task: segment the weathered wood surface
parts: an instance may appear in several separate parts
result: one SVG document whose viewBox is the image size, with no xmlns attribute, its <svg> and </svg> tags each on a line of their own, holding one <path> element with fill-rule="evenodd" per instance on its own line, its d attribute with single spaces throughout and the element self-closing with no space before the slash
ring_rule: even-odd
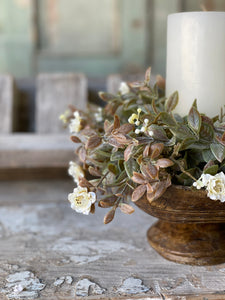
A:
<svg viewBox="0 0 225 300">
<path fill-rule="evenodd" d="M 74 156 L 74 152 L 76 148 L 76 144 L 72 143 L 70 139 L 70 136 L 66 137 L 65 134 L 48 134 L 44 135 L 38 134 L 12 134 L 10 135 L 0 135 L 0 168 L 17 168 L 54 167 L 63 167 L 67 166 L 69 160 L 73 160 Z"/>
<path fill-rule="evenodd" d="M 82 74 L 64 73 L 55 73 L 51 74 L 39 74 L 37 78 L 36 91 L 36 132 L 41 134 L 52 133 L 62 133 L 63 129 L 60 121 L 59 120 L 59 116 L 67 109 L 69 104 L 73 105 L 79 109 L 85 109 L 87 104 L 87 81 L 86 77 Z"/>
<path fill-rule="evenodd" d="M 182 265 L 167 261 L 160 256 L 149 246 L 146 236 L 147 229 L 156 219 L 146 214 L 137 208 L 133 216 L 128 216 L 118 212 L 113 222 L 107 225 L 102 224 L 103 217 L 107 210 L 97 209 L 96 215 L 84 216 L 71 210 L 66 199 L 68 194 L 73 188 L 72 180 L 64 181 L 32 181 L 0 182 L 0 299 L 46 299 L 140 299 L 225 299 L 225 264 L 207 267 L 197 267 Z"/>
<path fill-rule="evenodd" d="M 1 118 L 0 127 L 0 134 L 4 133 L 8 133 L 12 132 L 13 126 L 13 110 L 15 106 L 15 96 L 14 92 L 15 92 L 14 86 L 14 82 L 13 78 L 9 75 L 0 75 L 0 120 Z"/>
</svg>

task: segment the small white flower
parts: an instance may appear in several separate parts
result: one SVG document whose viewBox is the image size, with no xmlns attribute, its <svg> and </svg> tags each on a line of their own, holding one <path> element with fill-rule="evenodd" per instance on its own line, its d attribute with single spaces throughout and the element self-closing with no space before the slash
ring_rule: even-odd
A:
<svg viewBox="0 0 225 300">
<path fill-rule="evenodd" d="M 80 116 L 79 112 L 77 111 L 75 112 L 74 113 L 74 117 L 75 118 L 71 119 L 69 126 L 69 128 L 71 133 L 78 133 L 82 128 L 81 124 L 82 118 Z"/>
<path fill-rule="evenodd" d="M 91 209 L 91 205 L 96 202 L 96 194 L 93 192 L 88 192 L 86 188 L 78 186 L 78 187 L 73 190 L 73 193 L 71 193 L 68 195 L 68 199 L 71 204 L 71 208 L 77 212 L 80 213 L 87 215 L 89 214 Z"/>
<path fill-rule="evenodd" d="M 130 89 L 126 82 L 122 82 L 120 83 L 119 92 L 123 95 L 124 95 L 130 92 Z"/>
<path fill-rule="evenodd" d="M 193 183 L 193 186 L 197 188 L 198 189 L 200 189 L 204 187 L 205 186 L 201 180 L 200 179 L 198 180 L 197 181 Z"/>
<path fill-rule="evenodd" d="M 140 129 L 136 129 L 135 132 L 137 134 L 138 134 L 142 131 Z"/>
<path fill-rule="evenodd" d="M 97 122 L 102 122 L 103 120 L 102 112 L 102 108 L 100 106 L 98 109 L 98 113 L 97 111 L 94 115 Z"/>
<path fill-rule="evenodd" d="M 139 126 L 140 125 L 140 121 L 138 119 L 135 123 L 136 126 Z"/>
<path fill-rule="evenodd" d="M 141 111 L 142 111 L 141 108 L 138 108 L 137 110 L 138 114 L 133 113 L 129 118 L 128 121 L 130 124 L 136 124 L 138 127 L 140 124 L 140 123 L 139 119 Z"/>
<path fill-rule="evenodd" d="M 148 133 L 150 136 L 154 136 L 154 132 L 150 130 Z"/>
<path fill-rule="evenodd" d="M 72 161 L 70 161 L 69 164 L 68 174 L 72 176 L 75 182 L 78 184 L 79 180 L 80 177 L 84 177 L 84 173 L 82 168 L 79 165 Z"/>
<path fill-rule="evenodd" d="M 148 127 L 149 121 L 148 119 L 145 119 L 143 123 L 143 125 L 141 129 L 142 132 L 147 132 L 148 131 Z"/>
</svg>

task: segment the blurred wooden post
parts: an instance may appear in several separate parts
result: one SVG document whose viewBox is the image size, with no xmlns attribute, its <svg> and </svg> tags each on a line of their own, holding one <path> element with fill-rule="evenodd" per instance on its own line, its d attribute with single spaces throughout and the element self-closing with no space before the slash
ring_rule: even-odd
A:
<svg viewBox="0 0 225 300">
<path fill-rule="evenodd" d="M 118 91 L 120 84 L 122 80 L 122 76 L 119 74 L 113 74 L 108 76 L 106 84 L 107 92 L 114 94 L 115 93 Z"/>
<path fill-rule="evenodd" d="M 14 82 L 13 78 L 9 75 L 0 75 L 0 120 L 1 118 L 0 125 L 0 134 L 7 134 L 13 131 L 13 111 L 15 103 L 14 102 L 15 95 L 14 90 L 15 92 L 14 86 Z"/>
<path fill-rule="evenodd" d="M 85 109 L 87 104 L 87 81 L 86 77 L 82 74 L 64 73 L 52 74 L 40 74 L 37 79 L 36 89 L 37 87 L 36 96 L 36 132 L 40 134 L 53 133 L 59 133 L 65 131 L 59 119 L 60 114 L 61 114 L 67 109 L 69 104 L 73 105 L 79 109 Z"/>
</svg>

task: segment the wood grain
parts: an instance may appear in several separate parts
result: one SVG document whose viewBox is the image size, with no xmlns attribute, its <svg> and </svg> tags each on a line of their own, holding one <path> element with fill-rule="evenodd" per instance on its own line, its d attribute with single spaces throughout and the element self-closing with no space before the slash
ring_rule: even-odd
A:
<svg viewBox="0 0 225 300">
<path fill-rule="evenodd" d="M 44 134 L 49 133 L 60 133 L 65 132 L 59 119 L 60 114 L 61 114 L 67 109 L 69 104 L 73 105 L 79 109 L 85 109 L 87 104 L 87 80 L 83 74 L 63 73 L 43 74 L 38 75 L 37 79 L 36 88 L 36 108 L 35 112 L 36 116 L 36 132 Z"/>
<path fill-rule="evenodd" d="M 0 182 L 0 300 L 6 300 L 17 283 L 12 281 L 12 288 L 7 286 L 7 282 L 17 275 L 21 283 L 26 286 L 29 280 L 36 280 L 36 285 L 31 286 L 28 291 L 31 296 L 23 299 L 32 299 L 38 294 L 38 299 L 49 300 L 58 299 L 62 300 L 83 299 L 93 300 L 100 299 L 140 299 L 180 299 L 184 300 L 195 299 L 224 299 L 225 271 L 225 264 L 207 267 L 202 267 L 182 265 L 166 260 L 155 252 L 148 244 L 146 237 L 147 228 L 156 221 L 153 217 L 137 209 L 133 215 L 124 215 L 118 211 L 114 220 L 111 224 L 103 225 L 102 220 L 107 210 L 98 208 L 95 215 L 85 216 L 74 212 L 67 201 L 67 194 L 73 189 L 74 185 L 73 181 L 59 180 L 34 180 L 36 181 Z M 82 291 L 77 288 L 85 278 L 100 287 L 91 288 L 86 292 L 86 296 L 77 296 Z M 128 282 L 135 282 L 130 278 L 136 278 L 139 284 L 128 286 Z M 93 294 L 104 290 L 104 294 Z M 146 286 L 149 290 L 141 293 Z M 26 279 L 23 273 L 28 271 Z M 139 288 L 138 294 L 133 294 Z"/>
</svg>

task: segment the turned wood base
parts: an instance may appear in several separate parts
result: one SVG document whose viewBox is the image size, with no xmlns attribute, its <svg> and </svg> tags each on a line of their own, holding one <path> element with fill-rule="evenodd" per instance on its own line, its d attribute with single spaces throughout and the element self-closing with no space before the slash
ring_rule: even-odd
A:
<svg viewBox="0 0 225 300">
<path fill-rule="evenodd" d="M 178 263 L 196 265 L 211 265 L 223 263 L 225 262 L 225 223 L 220 223 L 214 224 L 210 223 L 206 224 L 196 223 L 175 223 L 162 221 L 160 220 L 153 225 L 148 231 L 147 234 L 148 240 L 152 247 L 161 255 L 167 259 Z"/>
</svg>

